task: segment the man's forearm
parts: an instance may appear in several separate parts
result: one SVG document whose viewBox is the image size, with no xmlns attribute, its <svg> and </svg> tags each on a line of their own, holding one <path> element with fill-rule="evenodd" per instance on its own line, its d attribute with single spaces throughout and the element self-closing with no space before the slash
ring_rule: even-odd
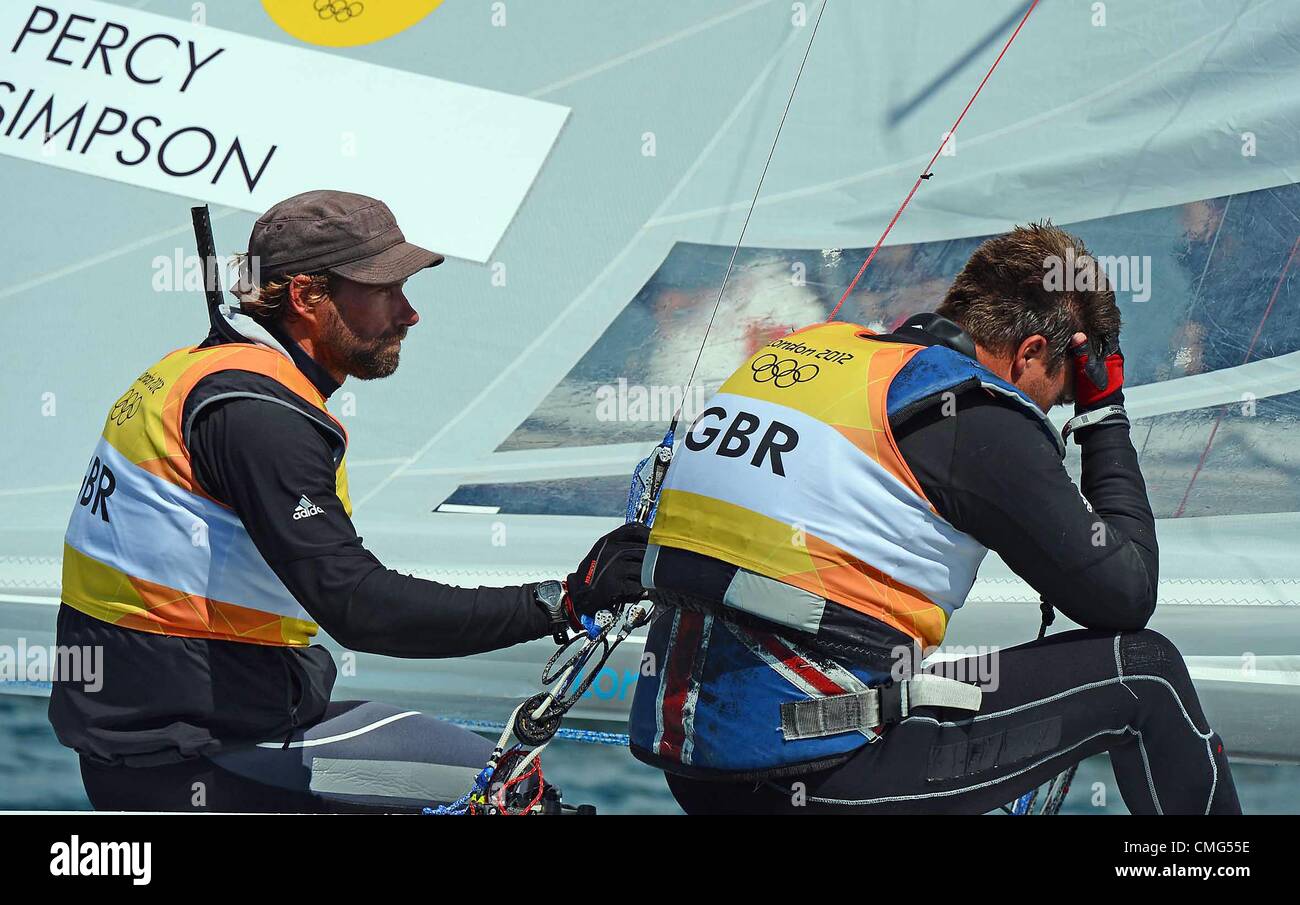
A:
<svg viewBox="0 0 1300 905">
<path fill-rule="evenodd" d="M 1089 338 L 1081 332 L 1073 336 L 1070 350 L 1075 416 L 1066 423 L 1064 432 L 1075 437 L 1082 447 L 1082 492 L 1092 512 L 1092 543 L 1105 553 L 1095 569 L 1088 571 L 1088 585 L 1095 602 L 1081 601 L 1077 604 L 1094 619 L 1104 620 L 1094 627 L 1138 629 L 1144 627 L 1154 610 L 1157 598 L 1158 558 L 1154 521 L 1124 407 L 1124 359 L 1117 332 Z"/>
<path fill-rule="evenodd" d="M 313 617 L 336 641 L 352 650 L 406 658 L 433 658 L 459 656 L 502 648 L 550 635 L 550 621 L 533 596 L 534 585 L 502 588 L 459 588 L 409 576 L 376 564 L 356 584 L 350 593 L 323 587 L 307 576 L 295 581 L 294 569 L 286 570 L 289 588 L 304 599 L 314 599 Z M 308 563 L 305 572 L 317 572 Z M 294 588 L 309 583 L 317 586 Z"/>
<path fill-rule="evenodd" d="M 1146 624 L 1155 607 L 1159 568 L 1159 558 L 1154 516 L 1150 506 L 1136 451 L 1131 441 L 1129 424 L 1123 418 L 1104 422 L 1085 431 L 1081 437 L 1081 490 L 1104 526 L 1096 542 L 1100 545 L 1120 545 L 1127 548 L 1099 563 L 1100 574 L 1096 575 L 1099 592 L 1116 585 L 1122 592 L 1107 600 L 1104 594 L 1098 594 L 1097 609 L 1114 609 L 1108 616 L 1120 627 L 1140 628 Z M 1134 578 L 1139 575 L 1145 576 L 1145 587 L 1140 589 Z M 1113 583 L 1108 573 L 1115 573 Z"/>
<path fill-rule="evenodd" d="M 532 597 L 532 587 L 465 589 L 413 578 L 384 567 L 363 545 L 335 491 L 335 474 L 329 445 L 311 421 L 287 407 L 255 399 L 237 398 L 209 408 L 195 423 L 190 437 L 196 476 L 208 492 L 232 507 L 265 560 L 310 616 L 339 643 L 356 650 L 406 657 L 440 657 L 471 654 L 549 635 L 549 619 Z M 299 497 L 306 495 L 318 510 L 307 519 L 290 518 Z"/>
<path fill-rule="evenodd" d="M 1146 485 L 1139 466 L 1137 454 L 1130 438 L 1130 426 L 1122 420 L 1106 422 L 1088 430 L 1081 446 L 1081 490 L 1096 513 L 1104 518 L 1108 524 L 1118 528 L 1142 550 L 1153 574 L 1158 564 L 1158 550 L 1155 533 L 1155 519 L 1148 500 Z"/>
</svg>

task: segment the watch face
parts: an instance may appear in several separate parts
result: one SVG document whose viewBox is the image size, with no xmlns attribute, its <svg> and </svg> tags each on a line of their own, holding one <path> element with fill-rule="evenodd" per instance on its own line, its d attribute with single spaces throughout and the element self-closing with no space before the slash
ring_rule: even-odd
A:
<svg viewBox="0 0 1300 905">
<path fill-rule="evenodd" d="M 538 599 L 548 606 L 555 606 L 560 602 L 563 596 L 563 589 L 562 585 L 559 581 L 549 580 L 540 583 L 536 588 L 536 595 Z"/>
</svg>

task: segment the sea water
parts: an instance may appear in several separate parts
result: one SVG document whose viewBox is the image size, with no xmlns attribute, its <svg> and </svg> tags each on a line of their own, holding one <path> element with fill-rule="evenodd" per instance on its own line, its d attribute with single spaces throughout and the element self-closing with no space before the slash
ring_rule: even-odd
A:
<svg viewBox="0 0 1300 905">
<path fill-rule="evenodd" d="M 0 810 L 65 810 L 90 809 L 82 788 L 76 754 L 58 744 L 46 718 L 47 698 L 0 694 Z M 557 739 L 543 753 L 543 770 L 548 779 L 561 788 L 568 803 L 595 805 L 599 814 L 681 814 L 659 772 L 635 760 L 625 748 Z M 1235 764 L 1233 770 L 1245 813 L 1300 813 L 1300 767 Z M 1107 756 L 1092 757 L 1081 764 L 1062 812 L 1077 814 L 1127 814 L 1117 791 Z"/>
</svg>

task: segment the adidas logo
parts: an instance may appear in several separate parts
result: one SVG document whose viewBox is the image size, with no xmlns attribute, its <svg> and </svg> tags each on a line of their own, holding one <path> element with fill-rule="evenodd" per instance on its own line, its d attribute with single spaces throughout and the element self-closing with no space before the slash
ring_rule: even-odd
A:
<svg viewBox="0 0 1300 905">
<path fill-rule="evenodd" d="M 293 519 L 297 520 L 307 518 L 318 514 L 322 514 L 324 510 L 313 504 L 305 495 L 301 496 L 293 515 Z"/>
</svg>

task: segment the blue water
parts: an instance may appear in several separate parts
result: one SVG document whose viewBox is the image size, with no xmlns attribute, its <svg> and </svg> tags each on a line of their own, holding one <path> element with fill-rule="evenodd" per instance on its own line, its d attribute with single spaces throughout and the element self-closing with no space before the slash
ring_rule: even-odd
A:
<svg viewBox="0 0 1300 905">
<path fill-rule="evenodd" d="M 90 808 L 81 786 L 76 755 L 58 744 L 46 719 L 46 698 L 0 695 L 0 810 L 73 810 Z M 661 773 L 635 761 L 625 749 L 556 739 L 543 754 L 544 775 L 563 790 L 566 802 L 595 804 L 599 812 L 610 814 L 681 814 L 668 792 Z M 1234 764 L 1234 775 L 1245 812 L 1300 814 L 1300 767 L 1274 767 Z M 1082 763 L 1062 812 L 1081 814 L 1127 814 L 1117 793 L 1108 758 L 1100 756 Z"/>
</svg>

